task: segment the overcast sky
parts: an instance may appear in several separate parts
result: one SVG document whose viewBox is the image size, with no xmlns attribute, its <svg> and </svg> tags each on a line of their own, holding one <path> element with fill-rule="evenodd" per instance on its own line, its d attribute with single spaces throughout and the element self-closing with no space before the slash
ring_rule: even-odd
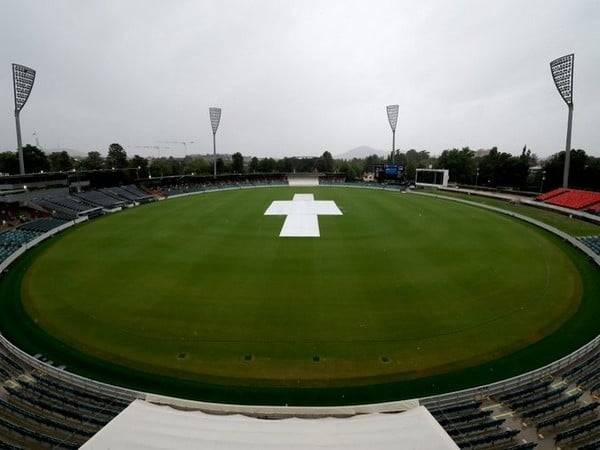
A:
<svg viewBox="0 0 600 450">
<path fill-rule="evenodd" d="M 400 149 L 424 149 L 436 154 L 447 148 L 469 146 L 475 149 L 494 146 L 515 154 L 526 144 L 542 157 L 563 149 L 568 111 L 554 87 L 549 70 L 549 60 L 575 52 L 575 76 L 573 146 L 600 157 L 600 1 L 400 1 L 396 0 L 184 1 L 3 1 L 0 19 L 0 106 L 0 149 L 15 149 L 11 61 L 37 69 L 35 89 L 21 115 L 24 143 L 34 143 L 33 132 L 37 132 L 42 146 L 105 151 L 111 142 L 121 142 L 130 154 L 157 155 L 157 150 L 134 147 L 156 145 L 160 141 L 196 141 L 187 148 L 190 153 L 213 152 L 208 106 L 222 106 L 223 114 L 217 137 L 219 151 L 264 156 L 316 155 L 327 149 L 335 155 L 360 145 L 389 150 L 392 140 L 384 106 L 395 102 L 400 105 L 396 143 Z M 172 144 L 161 152 L 183 155 L 183 146 Z"/>
</svg>

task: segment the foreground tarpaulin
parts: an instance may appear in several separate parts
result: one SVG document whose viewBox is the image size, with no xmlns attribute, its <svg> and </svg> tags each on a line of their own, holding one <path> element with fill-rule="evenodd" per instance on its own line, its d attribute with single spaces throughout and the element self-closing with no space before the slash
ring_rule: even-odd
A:
<svg viewBox="0 0 600 450">
<path fill-rule="evenodd" d="M 418 407 L 398 414 L 366 414 L 347 418 L 291 419 L 270 420 L 253 418 L 240 415 L 211 415 L 196 411 L 181 411 L 168 406 L 157 405 L 140 400 L 136 400 L 94 436 L 82 448 L 86 450 L 109 449 L 222 449 L 233 450 L 264 449 L 364 449 L 442 450 L 458 448 L 444 430 L 424 407 Z"/>
</svg>

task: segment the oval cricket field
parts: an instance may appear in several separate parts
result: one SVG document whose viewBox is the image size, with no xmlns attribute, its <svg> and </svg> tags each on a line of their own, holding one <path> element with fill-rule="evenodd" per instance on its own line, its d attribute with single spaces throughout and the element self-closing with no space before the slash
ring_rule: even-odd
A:
<svg viewBox="0 0 600 450">
<path fill-rule="evenodd" d="M 551 234 L 519 220 L 476 207 L 423 196 L 382 191 L 335 187 L 235 189 L 163 201 L 108 216 L 68 231 L 23 256 L 0 284 L 2 333 L 30 354 L 41 354 L 72 371 L 99 380 L 136 389 L 210 401 L 274 404 L 337 404 L 394 400 L 429 395 L 488 383 L 526 372 L 560 358 L 596 336 L 600 329 L 599 273 L 579 252 Z"/>
</svg>

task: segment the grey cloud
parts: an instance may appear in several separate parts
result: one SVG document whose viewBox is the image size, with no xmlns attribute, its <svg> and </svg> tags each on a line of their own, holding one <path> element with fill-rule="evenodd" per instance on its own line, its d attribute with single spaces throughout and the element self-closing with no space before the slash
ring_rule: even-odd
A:
<svg viewBox="0 0 600 450">
<path fill-rule="evenodd" d="M 600 38 L 600 2 L 594 1 L 434 1 L 424 2 L 327 0 L 323 1 L 153 1 L 9 1 L 4 1 L 0 30 L 0 61 L 5 62 L 0 74 L 0 149 L 15 148 L 10 62 L 27 64 L 39 71 L 34 91 L 22 114 L 24 140 L 30 143 L 35 130 L 44 146 L 103 150 L 113 141 L 124 143 L 130 153 L 152 154 L 134 145 L 153 145 L 162 140 L 194 140 L 193 152 L 209 152 L 212 146 L 207 107 L 215 104 L 224 108 L 218 143 L 222 151 L 271 156 L 318 154 L 326 148 L 335 154 L 362 144 L 388 150 L 391 141 L 384 105 L 398 102 L 400 109 L 396 143 L 401 148 L 427 149 L 436 154 L 448 147 L 469 145 L 475 148 L 496 146 L 514 153 L 527 144 L 540 156 L 563 149 L 567 112 L 553 86 L 548 67 L 549 60 L 572 51 L 576 53 L 574 145 L 600 157 L 600 134 L 596 131 L 600 108 L 600 55 L 596 48 Z M 183 148 L 173 147 L 173 153 L 182 154 Z"/>
</svg>

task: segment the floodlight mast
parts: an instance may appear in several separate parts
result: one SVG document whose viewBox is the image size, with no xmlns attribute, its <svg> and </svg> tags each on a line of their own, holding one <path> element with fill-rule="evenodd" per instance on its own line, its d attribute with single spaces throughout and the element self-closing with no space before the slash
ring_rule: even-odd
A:
<svg viewBox="0 0 600 450">
<path fill-rule="evenodd" d="M 569 180 L 571 144 L 572 121 L 574 105 L 573 102 L 573 84 L 574 62 L 574 54 L 570 54 L 553 60 L 550 64 L 551 72 L 556 88 L 568 107 L 568 119 L 563 177 L 563 187 L 567 189 Z"/>
<path fill-rule="evenodd" d="M 397 122 L 399 107 L 399 105 L 388 105 L 386 108 L 389 123 L 392 130 L 392 163 L 394 163 L 395 155 L 395 133 Z"/>
<path fill-rule="evenodd" d="M 217 178 L 216 155 L 216 133 L 219 126 L 221 115 L 221 108 L 215 107 L 209 107 L 209 114 L 213 135 L 213 178 L 215 179 Z"/>
<path fill-rule="evenodd" d="M 28 67 L 18 64 L 13 63 L 12 66 L 15 109 L 15 118 L 19 163 L 20 173 L 21 175 L 25 174 L 25 169 L 23 153 L 21 132 L 20 123 L 20 112 L 25 105 L 29 97 L 34 84 L 36 71 Z"/>
</svg>

